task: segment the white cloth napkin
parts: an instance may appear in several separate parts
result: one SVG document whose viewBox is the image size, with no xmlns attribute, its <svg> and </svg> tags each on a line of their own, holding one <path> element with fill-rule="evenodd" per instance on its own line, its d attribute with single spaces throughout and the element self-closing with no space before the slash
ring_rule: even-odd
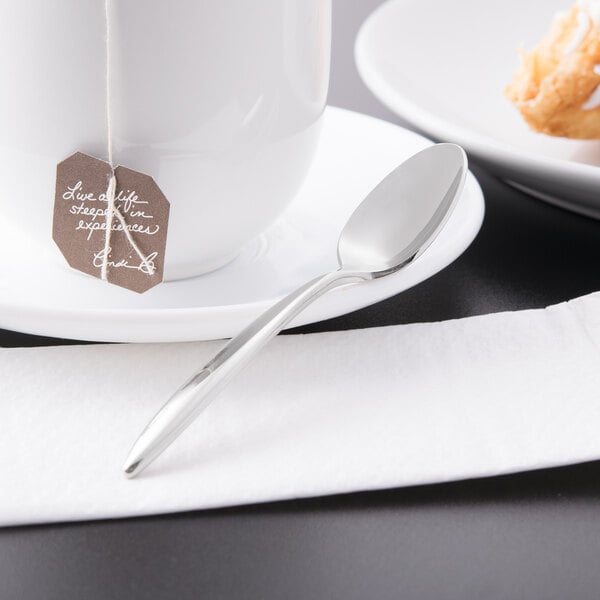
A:
<svg viewBox="0 0 600 600">
<path fill-rule="evenodd" d="M 124 479 L 120 467 L 135 437 L 176 386 L 219 349 L 223 342 L 167 345 L 92 346 L 0 350 L 0 524 L 4 525 L 150 514 L 436 482 L 533 469 L 600 458 L 600 293 L 546 309 L 497 314 L 446 322 L 276 338 L 253 363 L 159 460 L 134 481 Z"/>
</svg>

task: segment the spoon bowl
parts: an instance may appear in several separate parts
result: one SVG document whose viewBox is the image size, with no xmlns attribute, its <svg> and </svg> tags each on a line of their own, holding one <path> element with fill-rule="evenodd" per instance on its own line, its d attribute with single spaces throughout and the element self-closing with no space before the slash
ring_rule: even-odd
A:
<svg viewBox="0 0 600 600">
<path fill-rule="evenodd" d="M 468 170 L 468 162 L 464 149 L 454 144 L 445 143 L 432 146 L 414 155 L 387 175 L 360 204 L 350 217 L 340 236 L 338 244 L 338 258 L 340 266 L 345 270 L 363 272 L 378 276 L 394 271 L 421 255 L 433 241 L 446 222 L 459 198 Z"/>
</svg>

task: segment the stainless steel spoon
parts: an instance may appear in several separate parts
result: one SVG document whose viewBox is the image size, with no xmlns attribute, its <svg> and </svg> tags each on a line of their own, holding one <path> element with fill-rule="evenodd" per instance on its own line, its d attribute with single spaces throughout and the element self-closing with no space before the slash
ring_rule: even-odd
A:
<svg viewBox="0 0 600 600">
<path fill-rule="evenodd" d="M 339 269 L 314 279 L 275 304 L 233 339 L 200 371 L 188 380 L 167 402 L 145 428 L 131 449 L 123 468 L 128 477 L 136 476 L 167 448 L 192 421 L 209 405 L 216 395 L 240 369 L 248 363 L 268 341 L 284 328 L 293 318 L 318 297 L 337 286 L 379 278 L 397 272 L 420 256 L 436 237 L 451 213 L 462 190 L 467 172 L 467 158 L 461 147 L 453 144 L 438 144 L 419 152 L 391 172 L 362 202 L 351 216 L 341 234 L 338 244 Z"/>
</svg>

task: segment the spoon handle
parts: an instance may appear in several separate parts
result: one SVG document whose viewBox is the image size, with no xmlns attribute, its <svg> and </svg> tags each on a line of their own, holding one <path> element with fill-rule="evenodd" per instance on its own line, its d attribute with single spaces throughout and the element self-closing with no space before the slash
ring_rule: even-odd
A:
<svg viewBox="0 0 600 600">
<path fill-rule="evenodd" d="M 282 299 L 266 311 L 236 336 L 200 371 L 194 375 L 181 387 L 172 396 L 148 424 L 134 444 L 123 467 L 126 476 L 135 477 L 167 448 L 196 417 L 209 406 L 212 401 L 234 375 L 238 373 L 258 352 L 267 342 L 284 328 L 290 321 L 313 301 L 328 291 L 352 280 L 357 281 L 367 278 L 363 275 L 349 272 L 340 269 L 311 281 Z"/>
</svg>

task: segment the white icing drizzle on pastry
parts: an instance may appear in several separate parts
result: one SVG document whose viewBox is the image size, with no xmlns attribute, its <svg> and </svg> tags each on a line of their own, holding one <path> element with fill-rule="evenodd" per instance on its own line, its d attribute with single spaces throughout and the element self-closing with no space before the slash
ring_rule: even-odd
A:
<svg viewBox="0 0 600 600">
<path fill-rule="evenodd" d="M 581 44 L 588 32 L 591 25 L 600 26 L 600 0 L 578 0 L 576 4 L 579 9 L 577 16 L 577 29 L 571 41 L 564 50 L 564 54 L 567 55 L 575 51 Z M 591 110 L 600 107 L 600 85 L 598 85 L 587 100 L 582 106 L 582 110 Z M 595 74 L 600 75 L 600 64 L 596 64 L 593 69 Z M 556 18 L 566 17 L 566 13 L 557 13 Z"/>
<path fill-rule="evenodd" d="M 585 11 L 593 21 L 595 25 L 600 25 L 600 1 L 596 0 L 578 0 L 577 5 L 581 11 Z"/>
<path fill-rule="evenodd" d="M 571 41 L 564 50 L 564 54 L 567 55 L 575 51 L 579 46 L 587 34 L 591 25 L 590 20 L 591 18 L 587 12 L 581 9 L 577 14 L 577 29 L 574 36 Z"/>
</svg>

